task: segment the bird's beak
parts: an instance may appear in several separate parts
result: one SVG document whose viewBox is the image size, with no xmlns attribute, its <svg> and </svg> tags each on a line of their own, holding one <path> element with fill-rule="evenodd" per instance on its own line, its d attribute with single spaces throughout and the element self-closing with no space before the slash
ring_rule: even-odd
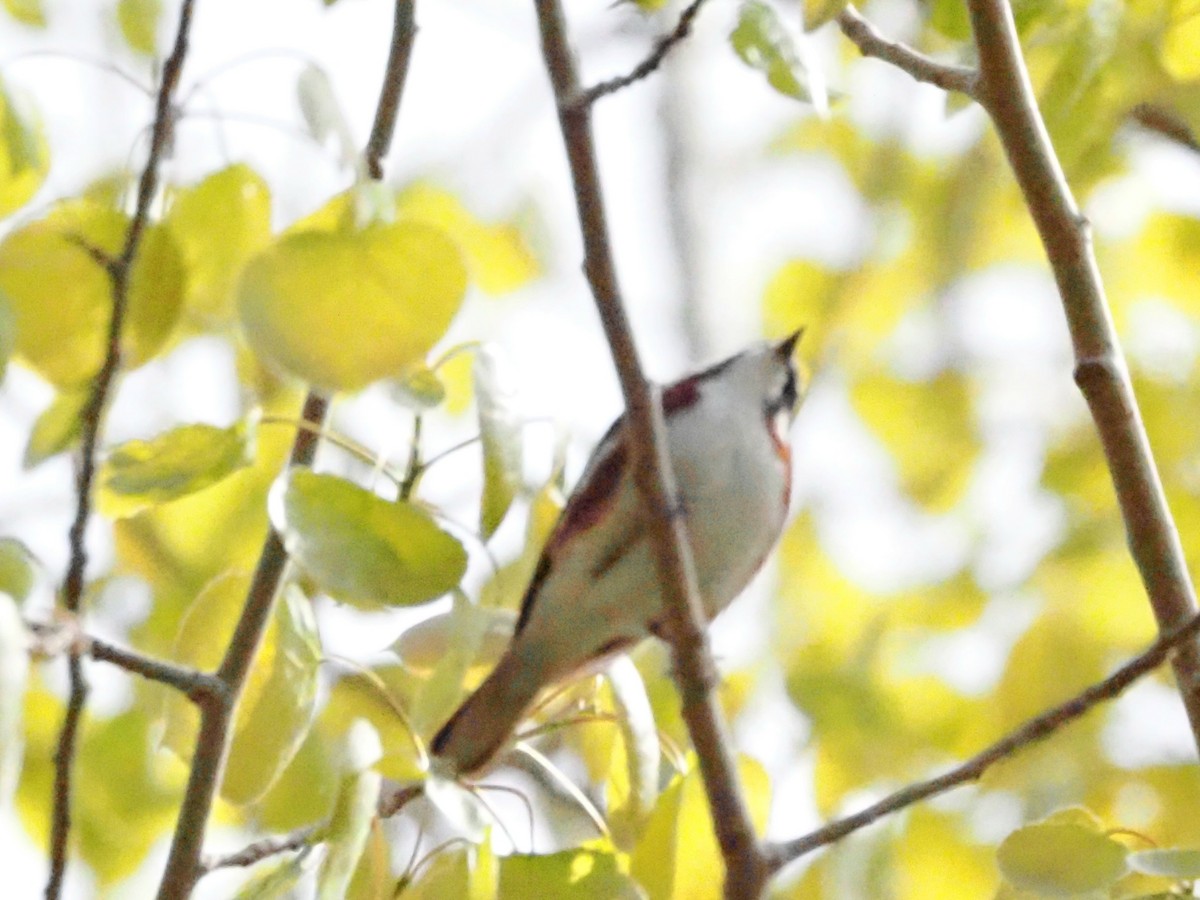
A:
<svg viewBox="0 0 1200 900">
<path fill-rule="evenodd" d="M 782 340 L 775 345 L 775 350 L 778 356 L 782 360 L 790 360 L 798 343 L 804 334 L 805 329 L 802 325 L 796 332 Z"/>
</svg>

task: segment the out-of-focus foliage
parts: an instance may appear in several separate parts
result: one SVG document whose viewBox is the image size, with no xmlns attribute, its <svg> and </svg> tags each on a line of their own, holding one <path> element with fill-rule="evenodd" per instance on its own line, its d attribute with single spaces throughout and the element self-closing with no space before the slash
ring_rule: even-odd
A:
<svg viewBox="0 0 1200 900">
<path fill-rule="evenodd" d="M 521 727 L 521 801 L 499 790 L 473 793 L 429 773 L 428 739 L 504 650 L 523 595 L 570 487 L 550 430 L 530 429 L 483 324 L 522 310 L 521 290 L 552 267 L 534 251 L 522 200 L 508 217 L 481 217 L 447 171 L 404 172 L 407 185 L 365 183 L 336 73 L 305 64 L 298 93 L 308 130 L 346 177 L 321 207 L 297 221 L 288 180 L 229 154 L 188 177 L 184 103 L 128 285 L 121 372 L 173 386 L 174 351 L 217 346 L 213 384 L 228 384 L 237 413 L 214 424 L 181 400 L 144 432 L 100 437 L 95 551 L 87 575 L 85 624 L 146 655 L 210 672 L 222 664 L 246 604 L 271 527 L 292 557 L 239 706 L 214 820 L 256 837 L 314 827 L 314 848 L 255 868 L 238 896 L 716 898 L 723 877 L 705 797 L 661 644 L 545 698 Z M 764 652 L 724 673 L 718 699 L 740 735 L 789 720 L 788 740 L 761 734 L 786 776 L 743 754 L 738 769 L 759 831 L 774 811 L 789 829 L 836 816 L 903 784 L 941 771 L 1102 677 L 1152 639 L 1155 626 L 1126 546 L 1109 472 L 1082 404 L 1070 401 L 1071 357 L 1040 244 L 995 135 L 962 97 L 946 101 L 956 138 L 932 152 L 901 109 L 882 125 L 855 105 L 876 76 L 906 80 L 832 34 L 839 0 L 787 4 L 748 0 L 730 13 L 726 47 L 756 71 L 748 83 L 802 100 L 827 79 L 844 92 L 827 119 L 789 103 L 791 119 L 742 164 L 788 168 L 818 161 L 858 204 L 855 250 L 840 260 L 797 252 L 760 276 L 763 330 L 776 335 L 807 326 L 802 353 L 814 376 L 810 406 L 835 411 L 855 452 L 830 451 L 848 471 L 797 472 L 802 504 L 776 552 Z M 1139 731 L 1146 716 L 1178 716 L 1166 679 L 1154 679 L 989 771 L 974 788 L 890 818 L 779 877 L 775 895 L 810 900 L 1182 896 L 1200 876 L 1200 769 Z M 1035 91 L 1069 180 L 1098 226 L 1095 241 L 1113 312 L 1188 561 L 1200 563 L 1200 220 L 1183 205 L 1105 222 L 1104 200 L 1129 188 L 1138 152 L 1171 136 L 1144 130 L 1148 108 L 1200 133 L 1200 16 L 1194 0 L 1014 4 Z M 116 259 L 130 228 L 130 179 L 122 173 L 75 190 L 62 178 L 44 193 L 51 148 L 24 92 L 0 88 L 0 216 L 11 216 L 0 242 L 0 376 L 36 382 L 23 463 L 73 486 L 63 455 L 76 452 L 93 378 L 107 353 Z M 75 850 L 105 891 L 136 871 L 171 829 L 195 743 L 196 707 L 164 686 L 134 679 L 118 702 L 85 715 L 76 772 Z M 10 799 L 32 839 L 45 843 L 62 690 L 29 655 L 21 619 L 46 617 L 41 571 L 21 542 L 0 537 L 0 806 Z M 908 21 L 907 42 L 937 58 L 972 63 L 969 22 L 961 0 L 894 1 L 879 22 Z M 159 0 L 120 0 L 105 11 L 123 57 L 150 69 L 163 47 Z M 314 466 L 288 467 L 302 392 L 311 386 L 333 397 L 335 413 Z M 428 795 L 388 824 L 375 817 L 377 793 L 427 778 Z M 338 413 L 346 401 L 384 410 L 395 431 L 342 433 Z M 6 15 L 27 26 L 54 26 L 55 5 L 4 0 Z M 361 655 L 327 651 L 326 624 L 354 633 Z M 801 413 L 798 458 L 822 443 Z M 802 24 L 828 43 L 824 54 L 803 53 Z M 1012 512 L 1019 498 L 1044 514 L 1036 528 Z M 789 223 L 750 219 L 739 228 L 785 230 Z M 32 97 L 52 112 L 50 87 Z M 863 526 L 848 542 L 847 516 Z"/>
</svg>

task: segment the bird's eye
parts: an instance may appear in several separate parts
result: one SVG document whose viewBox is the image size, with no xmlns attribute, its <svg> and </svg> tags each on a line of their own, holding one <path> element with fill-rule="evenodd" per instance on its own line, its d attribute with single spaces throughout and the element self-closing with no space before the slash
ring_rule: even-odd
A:
<svg viewBox="0 0 1200 900">
<path fill-rule="evenodd" d="M 796 373 L 792 367 L 788 365 L 783 382 L 777 394 L 768 401 L 767 412 L 769 416 L 785 411 L 789 412 L 795 408 L 798 398 L 798 393 Z"/>
</svg>

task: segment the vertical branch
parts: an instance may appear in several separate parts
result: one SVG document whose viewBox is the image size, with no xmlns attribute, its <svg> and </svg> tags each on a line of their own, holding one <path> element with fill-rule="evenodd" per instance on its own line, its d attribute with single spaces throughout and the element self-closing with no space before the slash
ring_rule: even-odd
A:
<svg viewBox="0 0 1200 900">
<path fill-rule="evenodd" d="M 969 0 L 968 5 L 980 63 L 975 95 L 992 118 L 1049 259 L 1065 310 L 1075 355 L 1075 379 L 1088 404 L 1098 432 L 1123 517 L 1131 553 L 1138 568 L 1161 633 L 1171 632 L 1191 617 L 1197 609 L 1196 598 L 1113 325 L 1092 248 L 1088 224 L 1080 212 L 1058 162 L 1039 111 L 1021 53 L 1012 12 L 1007 0 Z M 1196 744 L 1200 750 L 1200 645 L 1193 639 L 1182 644 L 1173 659 L 1174 670 Z"/>
<path fill-rule="evenodd" d="M 564 13 L 560 0 L 535 0 L 544 59 L 557 103 L 558 115 L 573 183 L 584 248 L 584 267 L 611 350 L 626 403 L 638 488 L 652 514 L 650 524 L 665 599 L 676 674 L 684 716 L 698 754 L 716 835 L 726 864 L 726 897 L 759 897 L 769 875 L 739 785 L 729 739 L 712 689 L 716 681 L 685 525 L 680 517 L 659 398 L 643 374 L 620 292 L 611 249 L 591 125 L 591 104 L 580 90 L 574 59 L 568 42 Z"/>
<path fill-rule="evenodd" d="M 61 605 L 70 616 L 80 615 L 87 563 L 86 532 L 91 516 L 97 446 L 114 383 L 121 364 L 121 344 L 133 267 L 148 220 L 150 204 L 157 190 L 159 165 L 171 138 L 174 121 L 173 98 L 187 53 L 194 0 L 183 0 L 173 48 L 164 65 L 157 97 L 148 155 L 139 180 L 136 205 L 120 255 L 107 263 L 112 301 L 104 360 L 94 379 L 89 399 L 81 414 L 81 443 L 75 515 L 69 530 L 69 564 L 61 596 Z M 67 860 L 71 818 L 73 764 L 78 735 L 89 689 L 78 647 L 69 652 L 69 698 L 54 757 L 54 777 L 49 858 L 50 870 L 45 890 L 47 899 L 61 896 Z"/>
<path fill-rule="evenodd" d="M 216 674 L 225 691 L 206 696 L 199 704 L 201 721 L 187 787 L 180 809 L 165 870 L 158 892 L 159 900 L 186 900 L 202 873 L 201 856 L 208 819 L 229 751 L 230 731 L 238 700 L 264 634 L 287 563 L 287 554 L 278 535 L 271 529 L 264 544 L 239 621 Z M 364 162 L 372 179 L 383 178 L 382 157 L 389 147 L 407 74 L 415 28 L 413 24 L 413 0 L 396 0 L 393 34 L 372 133 L 364 152 Z M 304 403 L 301 419 L 317 427 L 298 429 L 289 459 L 291 465 L 307 465 L 312 463 L 328 410 L 328 399 L 311 390 Z"/>
</svg>

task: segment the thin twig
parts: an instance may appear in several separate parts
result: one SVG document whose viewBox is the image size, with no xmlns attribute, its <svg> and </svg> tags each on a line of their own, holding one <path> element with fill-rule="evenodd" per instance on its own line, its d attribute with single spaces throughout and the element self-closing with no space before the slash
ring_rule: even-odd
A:
<svg viewBox="0 0 1200 900">
<path fill-rule="evenodd" d="M 110 274 L 112 303 L 104 362 L 93 380 L 91 394 L 81 414 L 81 441 L 75 516 L 69 530 L 69 562 L 61 599 L 63 609 L 76 618 L 81 610 L 86 567 L 88 559 L 85 538 L 92 508 L 92 492 L 96 469 L 96 451 L 112 387 L 121 364 L 121 344 L 133 265 L 149 216 L 149 207 L 157 189 L 160 161 L 170 143 L 173 120 L 172 98 L 185 60 L 194 0 L 183 0 L 174 46 L 164 65 L 156 101 L 153 127 L 147 159 L 140 177 L 135 211 L 128 228 L 121 254 L 105 269 Z M 50 870 L 45 890 L 47 899 L 61 896 L 67 860 L 67 846 L 71 826 L 72 772 L 79 727 L 89 688 L 78 651 L 69 654 L 70 694 L 54 757 L 55 770 L 49 858 Z"/>
<path fill-rule="evenodd" d="M 593 294 L 625 398 L 637 488 L 648 510 L 652 539 L 662 587 L 683 714 L 697 751 L 716 834 L 726 866 L 726 897 L 759 897 L 769 874 L 741 791 L 727 733 L 713 690 L 716 680 L 684 518 L 679 511 L 658 392 L 645 379 L 624 307 L 613 260 L 591 126 L 591 105 L 575 103 L 579 88 L 575 61 L 568 40 L 564 13 L 560 0 L 535 0 L 544 60 L 558 106 L 558 117 L 571 172 L 584 247 L 584 270 Z"/>
<path fill-rule="evenodd" d="M 1021 53 L 1011 9 L 1006 0 L 969 0 L 968 4 L 979 60 L 979 78 L 974 96 L 990 115 L 1044 246 L 1065 311 L 1076 362 L 1075 379 L 1088 404 L 1098 432 L 1125 525 L 1128 543 L 1161 633 L 1170 633 L 1197 612 L 1196 596 L 1110 314 L 1092 246 L 1089 228 L 1075 201 L 1046 131 Z M 1197 746 L 1200 750 L 1200 644 L 1194 641 L 1181 645 L 1173 660 L 1175 676 Z"/>
<path fill-rule="evenodd" d="M 939 776 L 909 785 L 861 811 L 830 823 L 802 837 L 773 846 L 770 850 L 770 864 L 773 871 L 821 847 L 837 841 L 885 816 L 964 784 L 978 780 L 991 766 L 1044 739 L 1099 705 L 1116 697 L 1137 680 L 1162 664 L 1170 653 L 1200 633 L 1200 616 L 1194 616 L 1181 628 L 1159 639 L 1143 653 L 1129 661 L 1103 680 L 1092 685 L 1067 701 L 1030 720 L 964 763 Z"/>
<path fill-rule="evenodd" d="M 599 83 L 579 93 L 572 104 L 581 106 L 590 106 L 603 97 L 621 90 L 647 77 L 659 68 L 672 48 L 688 37 L 695 19 L 706 0 L 693 0 L 682 12 L 674 29 L 666 35 L 659 38 L 652 52 L 626 75 L 612 78 Z"/>
<path fill-rule="evenodd" d="M 1144 128 L 1161 136 L 1189 150 L 1200 152 L 1200 141 L 1184 119 L 1173 111 L 1160 105 L 1148 103 L 1139 103 L 1129 113 L 1130 118 Z"/>
<path fill-rule="evenodd" d="M 837 17 L 837 22 L 843 33 L 859 50 L 864 56 L 876 58 L 889 63 L 904 71 L 916 80 L 934 85 L 946 90 L 974 96 L 977 74 L 973 68 L 939 62 L 900 42 L 893 41 L 885 37 L 851 5 L 847 5 Z"/>
<path fill-rule="evenodd" d="M 271 529 L 264 544 L 240 618 L 216 675 L 227 691 L 219 702 L 200 705 L 201 720 L 192 766 L 158 895 L 159 900 L 186 900 L 204 870 L 200 862 L 205 830 L 229 750 L 231 725 L 238 700 L 264 634 L 287 563 L 287 555 L 279 536 Z M 373 131 L 364 153 L 364 164 L 372 178 L 383 178 L 381 158 L 389 146 L 411 55 L 414 0 L 397 0 L 392 40 Z M 300 418 L 316 427 L 298 429 L 290 455 L 290 465 L 311 465 L 329 409 L 328 399 L 314 391 L 308 392 Z"/>
<path fill-rule="evenodd" d="M 272 856 L 287 852 L 301 850 L 309 846 L 324 830 L 325 825 L 314 825 L 295 830 L 286 835 L 268 837 L 252 843 L 240 850 L 231 854 L 203 859 L 201 865 L 204 874 L 223 868 L 248 867 Z"/>
</svg>

